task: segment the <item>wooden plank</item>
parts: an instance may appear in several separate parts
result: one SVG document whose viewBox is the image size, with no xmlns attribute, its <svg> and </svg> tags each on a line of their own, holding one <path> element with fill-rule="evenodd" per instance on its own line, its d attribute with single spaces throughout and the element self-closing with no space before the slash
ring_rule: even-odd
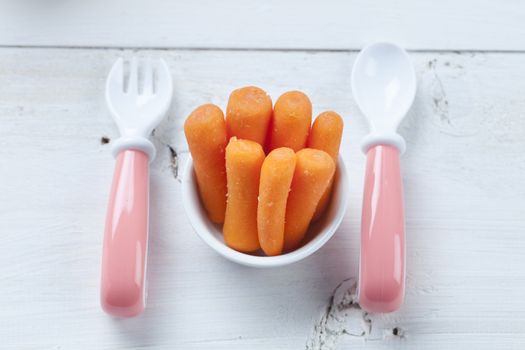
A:
<svg viewBox="0 0 525 350">
<path fill-rule="evenodd" d="M 276 0 L 262 1 L 225 0 L 218 3 L 212 0 L 186 1 L 142 0 L 119 0 L 61 1 L 43 4 L 38 1 L 0 1 L 0 46 L 50 46 L 182 48 L 316 49 L 355 50 L 374 40 L 392 40 L 412 50 L 498 50 L 525 51 L 525 8 L 520 0 L 511 0 L 503 2 L 467 0 L 463 1 L 447 0 L 428 2 L 405 0 L 374 2 L 363 0 L 327 0 L 320 2 L 293 0 L 280 1 Z"/>
<path fill-rule="evenodd" d="M 152 195 L 148 309 L 139 319 L 114 320 L 102 313 L 98 304 L 100 256 L 105 207 L 113 168 L 109 145 L 101 142 L 101 138 L 117 139 L 117 131 L 103 102 L 104 77 L 116 56 L 132 54 L 127 50 L 0 49 L 0 194 L 0 228 L 3 252 L 0 256 L 0 338 L 5 348 L 64 349 L 172 348 L 195 349 L 317 349 L 350 348 L 384 349 L 396 346 L 411 349 L 520 349 L 525 339 L 525 305 L 524 206 L 525 88 L 524 54 L 414 53 L 420 87 L 415 105 L 401 129 L 409 147 L 403 159 L 407 212 L 407 298 L 403 309 L 391 315 L 366 315 L 358 308 L 345 304 L 345 292 L 350 296 L 357 268 L 360 206 L 364 160 L 358 142 L 366 133 L 366 126 L 352 98 L 348 82 L 355 53 L 342 52 L 140 51 L 140 55 L 162 55 L 168 60 L 174 76 L 175 100 L 168 119 L 154 132 L 159 155 L 152 166 Z M 248 84 L 260 85 L 274 97 L 289 89 L 302 89 L 312 98 L 315 113 L 328 109 L 339 111 L 346 119 L 343 153 L 352 183 L 349 210 L 336 236 L 314 256 L 289 267 L 267 270 L 244 268 L 220 258 L 196 237 L 182 209 L 179 178 L 188 153 L 182 132 L 183 119 L 197 105 L 210 101 L 224 107 L 230 90 Z M 177 152 L 173 158 L 168 145 Z"/>
</svg>

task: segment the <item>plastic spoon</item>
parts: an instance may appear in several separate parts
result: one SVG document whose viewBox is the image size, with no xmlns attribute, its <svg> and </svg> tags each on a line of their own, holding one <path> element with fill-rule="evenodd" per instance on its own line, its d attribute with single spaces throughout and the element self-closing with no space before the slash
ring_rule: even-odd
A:
<svg viewBox="0 0 525 350">
<path fill-rule="evenodd" d="M 367 160 L 362 211 L 360 268 L 358 294 L 361 307 L 369 312 L 391 312 L 397 310 L 403 302 L 405 285 L 405 233 L 403 192 L 399 158 L 405 149 L 405 141 L 396 131 L 398 126 L 411 106 L 416 92 L 416 76 L 408 55 L 402 48 L 390 43 L 375 43 L 363 49 L 358 55 L 353 67 L 351 84 L 354 98 L 362 112 L 368 120 L 371 132 L 363 141 L 362 150 L 367 156 Z"/>
</svg>

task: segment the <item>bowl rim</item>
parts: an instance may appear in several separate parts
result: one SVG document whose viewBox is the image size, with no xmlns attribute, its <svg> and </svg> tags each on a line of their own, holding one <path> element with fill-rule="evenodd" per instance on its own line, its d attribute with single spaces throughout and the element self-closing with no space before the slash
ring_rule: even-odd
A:
<svg viewBox="0 0 525 350">
<path fill-rule="evenodd" d="M 218 241 L 207 228 L 203 218 L 197 211 L 195 207 L 201 205 L 199 196 L 194 196 L 195 179 L 193 169 L 193 161 L 191 155 L 188 158 L 184 169 L 182 181 L 182 199 L 185 212 L 195 232 L 208 246 L 227 259 L 242 265 L 253 267 L 262 267 L 262 268 L 283 266 L 297 262 L 309 256 L 317 251 L 329 241 L 333 236 L 339 227 L 346 213 L 348 203 L 349 191 L 348 175 L 343 158 L 339 154 L 337 167 L 339 186 L 341 194 L 340 198 L 340 202 L 332 221 L 326 224 L 326 226 L 318 235 L 301 247 L 291 252 L 276 256 L 256 256 L 234 250 L 222 242 Z"/>
</svg>

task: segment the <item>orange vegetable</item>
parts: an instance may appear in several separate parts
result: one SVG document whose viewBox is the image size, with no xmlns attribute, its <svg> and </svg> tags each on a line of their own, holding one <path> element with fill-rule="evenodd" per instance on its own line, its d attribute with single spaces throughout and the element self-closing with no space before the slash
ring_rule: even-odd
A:
<svg viewBox="0 0 525 350">
<path fill-rule="evenodd" d="M 257 87 L 250 86 L 241 88 L 233 91 L 230 95 L 227 107 L 226 116 L 226 120 L 227 130 L 229 137 L 236 136 L 237 138 L 255 141 L 262 145 L 265 144 L 268 129 L 272 114 L 272 101 L 268 94 L 263 90 Z"/>
<path fill-rule="evenodd" d="M 192 157 L 200 196 L 211 221 L 221 224 L 224 220 L 226 207 L 226 196 L 227 190 L 225 162 L 225 148 L 227 144 L 226 127 L 223 113 L 220 108 L 212 104 L 206 104 L 195 109 L 187 118 L 184 125 L 184 130 Z"/>
<path fill-rule="evenodd" d="M 226 163 L 228 195 L 224 225 L 223 227 L 224 239 L 227 245 L 241 252 L 252 252 L 258 250 L 260 247 L 257 230 L 257 215 L 259 184 L 261 167 L 265 157 L 264 151 L 259 143 L 247 140 L 242 140 L 232 137 L 226 148 Z"/>
<path fill-rule="evenodd" d="M 327 188 L 335 171 L 335 164 L 332 158 L 324 151 L 307 148 L 296 153 L 297 160 L 286 209 L 285 226 L 284 249 L 288 251 L 298 248 L 305 235 L 316 208 L 320 199 Z"/>
<path fill-rule="evenodd" d="M 332 158 L 336 165 L 342 136 L 344 123 L 340 115 L 332 111 L 326 111 L 328 112 L 321 113 L 315 120 L 310 131 L 308 143 L 308 147 L 321 150 L 327 152 Z M 330 182 L 329 186 L 321 198 L 314 214 L 313 220 L 318 219 L 324 212 L 328 204 L 331 195 L 333 184 L 333 177 Z"/>
<path fill-rule="evenodd" d="M 272 256 L 281 254 L 283 249 L 286 206 L 288 196 L 295 168 L 296 160 L 296 155 L 292 149 L 283 147 L 271 151 L 265 159 L 262 166 L 261 171 L 259 190 L 259 200 L 257 214 L 257 224 L 259 241 L 262 249 L 267 255 Z"/>
<path fill-rule="evenodd" d="M 288 147 L 297 152 L 306 146 L 308 134 L 309 134 L 312 116 L 312 106 L 310 100 L 304 93 L 297 91 L 290 91 L 280 96 L 276 103 L 275 103 L 269 138 L 269 151 L 279 147 Z"/>
</svg>

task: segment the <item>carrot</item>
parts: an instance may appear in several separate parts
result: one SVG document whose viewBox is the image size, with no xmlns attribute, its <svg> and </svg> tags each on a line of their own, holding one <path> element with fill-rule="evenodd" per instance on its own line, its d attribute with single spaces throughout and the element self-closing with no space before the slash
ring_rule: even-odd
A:
<svg viewBox="0 0 525 350">
<path fill-rule="evenodd" d="M 332 158 L 336 165 L 342 136 L 344 123 L 340 115 L 332 111 L 326 111 L 328 112 L 321 113 L 315 120 L 310 131 L 308 143 L 308 147 L 321 150 L 327 152 Z M 321 198 L 314 214 L 313 221 L 317 220 L 325 211 L 331 195 L 333 184 L 333 177 L 327 189 Z"/>
<path fill-rule="evenodd" d="M 296 161 L 296 155 L 292 149 L 283 147 L 271 151 L 265 159 L 262 166 L 261 171 L 259 190 L 259 200 L 257 214 L 257 224 L 259 241 L 262 249 L 267 255 L 272 256 L 281 254 L 283 249 L 286 206 L 288 196 L 294 172 Z"/>
<path fill-rule="evenodd" d="M 264 160 L 265 155 L 261 145 L 255 142 L 247 140 L 242 140 L 232 137 L 226 148 L 226 166 L 228 195 L 225 219 L 223 229 L 225 243 L 232 248 L 242 252 L 252 252 L 258 250 L 260 247 L 257 230 L 257 214 L 259 183 L 261 167 Z"/>
<path fill-rule="evenodd" d="M 251 140 L 257 142 L 262 145 L 264 145 L 273 110 L 272 109 L 272 101 L 268 94 L 263 90 L 257 87 L 250 86 L 234 90 L 230 95 L 226 112 L 226 121 L 228 136 L 230 137 L 235 136 L 241 139 Z"/>
<path fill-rule="evenodd" d="M 192 157 L 199 191 L 201 199 L 211 221 L 218 223 L 224 222 L 226 204 L 226 196 L 227 190 L 225 162 L 225 148 L 227 144 L 226 127 L 223 113 L 220 108 L 212 104 L 207 104 L 199 107 L 192 112 L 185 121 L 184 128 L 186 137 Z"/>
<path fill-rule="evenodd" d="M 318 203 L 323 194 L 326 190 L 335 171 L 335 164 L 332 158 L 324 151 L 307 148 L 296 153 L 297 161 L 291 186 L 291 190 L 288 199 L 285 220 L 285 227 L 284 250 L 289 251 L 298 248 L 305 235 Z"/>
<path fill-rule="evenodd" d="M 307 139 L 310 127 L 312 116 L 312 106 L 310 100 L 304 93 L 297 91 L 290 91 L 281 95 L 275 104 L 270 133 L 269 138 L 269 151 L 279 147 L 288 147 L 297 152 L 306 146 Z"/>
</svg>

